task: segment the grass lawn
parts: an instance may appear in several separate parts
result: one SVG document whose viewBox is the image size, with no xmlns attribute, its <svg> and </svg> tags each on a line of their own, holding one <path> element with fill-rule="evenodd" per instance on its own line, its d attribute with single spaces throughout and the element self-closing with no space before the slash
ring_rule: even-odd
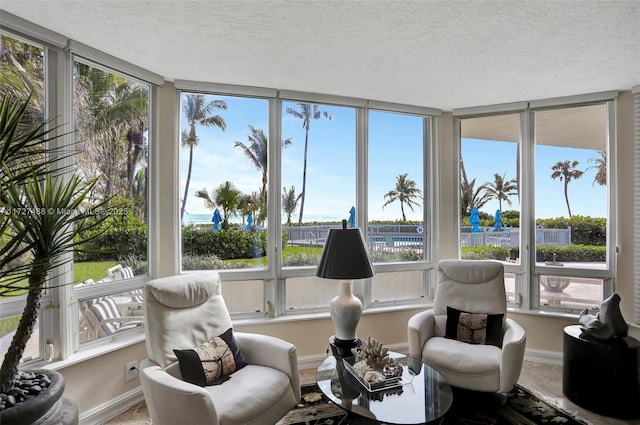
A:
<svg viewBox="0 0 640 425">
<path fill-rule="evenodd" d="M 11 316 L 0 319 L 0 338 L 8 334 L 16 329 L 18 325 L 19 319 L 20 321 L 20 316 Z"/>
<path fill-rule="evenodd" d="M 118 261 L 100 261 L 96 262 L 74 262 L 74 282 L 79 283 L 91 278 L 95 281 L 105 278 L 107 275 L 107 269 L 108 269 L 118 264 Z"/>
</svg>

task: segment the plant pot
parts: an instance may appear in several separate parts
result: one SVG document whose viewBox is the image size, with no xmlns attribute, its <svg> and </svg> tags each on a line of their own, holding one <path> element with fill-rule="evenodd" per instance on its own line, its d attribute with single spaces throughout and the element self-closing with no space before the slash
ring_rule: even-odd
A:
<svg viewBox="0 0 640 425">
<path fill-rule="evenodd" d="M 43 392 L 32 398 L 0 411 L 0 424 L 25 425 L 78 425 L 78 411 L 74 402 L 68 399 L 62 397 L 64 390 L 64 378 L 60 373 L 50 370 L 34 370 L 33 372 L 47 375 L 51 379 L 51 383 Z"/>
</svg>

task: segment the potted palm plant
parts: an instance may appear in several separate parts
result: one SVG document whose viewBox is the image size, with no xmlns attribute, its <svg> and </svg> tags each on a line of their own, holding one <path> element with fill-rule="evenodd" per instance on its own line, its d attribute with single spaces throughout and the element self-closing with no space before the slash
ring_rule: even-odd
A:
<svg viewBox="0 0 640 425">
<path fill-rule="evenodd" d="M 59 136 L 56 128 L 48 121 L 34 123 L 27 113 L 31 95 L 25 99 L 4 93 L 0 105 L 0 212 L 0 298 L 26 294 L 26 303 L 12 340 L 4 357 L 0 371 L 0 423 L 39 423 L 41 417 L 49 417 L 44 423 L 77 423 L 77 410 L 73 404 L 61 398 L 64 387 L 61 375 L 53 371 L 21 372 L 18 368 L 28 341 L 32 334 L 40 309 L 40 300 L 52 271 L 71 259 L 70 252 L 77 251 L 86 240 L 83 236 L 100 224 L 104 217 L 93 217 L 90 209 L 84 208 L 84 201 L 95 182 L 86 182 L 71 169 L 57 166 L 61 159 L 71 156 L 73 152 L 52 148 L 51 142 Z"/>
</svg>

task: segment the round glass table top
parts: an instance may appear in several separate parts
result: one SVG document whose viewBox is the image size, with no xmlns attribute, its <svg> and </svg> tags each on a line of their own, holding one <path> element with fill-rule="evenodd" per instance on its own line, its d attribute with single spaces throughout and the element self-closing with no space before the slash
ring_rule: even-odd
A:
<svg viewBox="0 0 640 425">
<path fill-rule="evenodd" d="M 397 359 L 403 366 L 403 377 L 397 382 L 381 386 L 382 388 L 368 389 L 354 374 L 353 369 L 343 362 L 352 360 L 328 356 L 317 369 L 317 386 L 335 404 L 350 412 L 387 424 L 411 425 L 428 423 L 442 417 L 450 408 L 453 398 L 451 387 L 442 375 L 432 368 L 418 360 L 409 358 L 398 353 L 390 352 L 390 356 Z"/>
</svg>

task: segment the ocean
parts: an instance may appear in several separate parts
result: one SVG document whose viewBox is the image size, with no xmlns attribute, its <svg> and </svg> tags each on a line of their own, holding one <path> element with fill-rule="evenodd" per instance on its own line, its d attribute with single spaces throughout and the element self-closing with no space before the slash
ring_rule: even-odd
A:
<svg viewBox="0 0 640 425">
<path fill-rule="evenodd" d="M 183 220 L 183 224 L 185 225 L 196 224 L 194 225 L 205 224 L 212 224 L 213 213 L 201 214 L 186 214 L 186 212 Z"/>
</svg>

